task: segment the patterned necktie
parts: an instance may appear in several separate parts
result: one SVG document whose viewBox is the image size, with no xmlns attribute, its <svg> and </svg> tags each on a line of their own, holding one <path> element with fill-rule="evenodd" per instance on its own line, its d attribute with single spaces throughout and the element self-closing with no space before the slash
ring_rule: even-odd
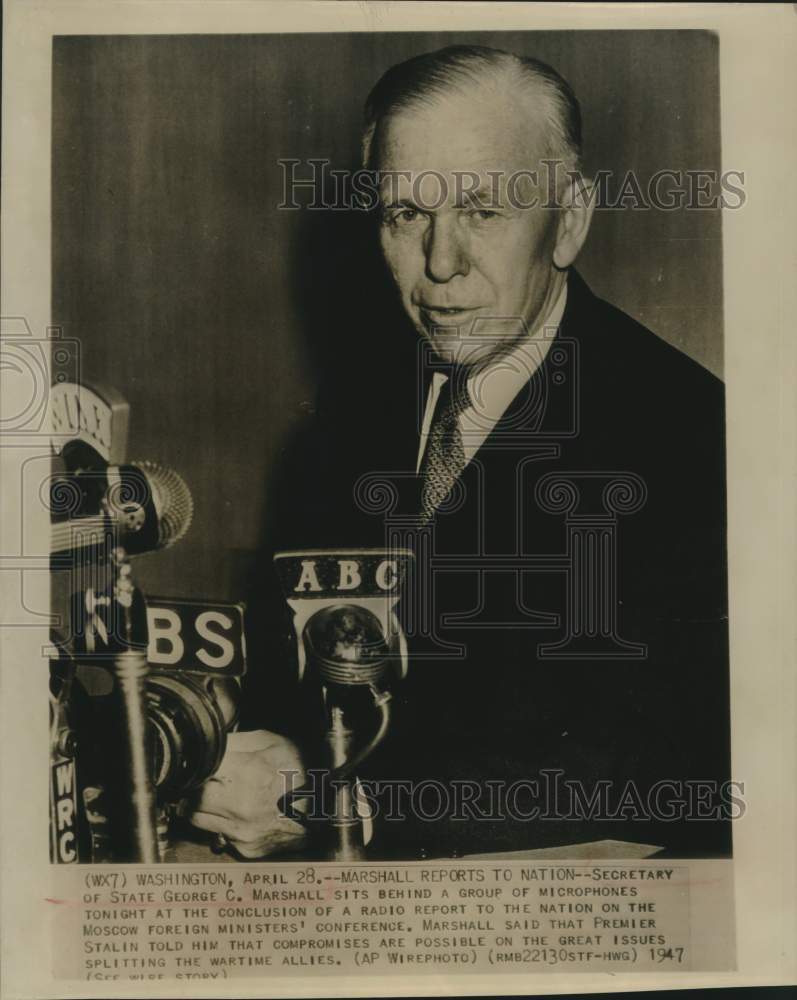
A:
<svg viewBox="0 0 797 1000">
<path fill-rule="evenodd" d="M 450 492 L 466 465 L 462 436 L 458 418 L 461 413 L 470 406 L 470 398 L 468 394 L 466 373 L 465 369 L 452 369 L 447 381 L 440 391 L 420 470 L 422 481 L 421 506 L 421 520 L 426 523 L 433 518 L 437 509 Z"/>
</svg>

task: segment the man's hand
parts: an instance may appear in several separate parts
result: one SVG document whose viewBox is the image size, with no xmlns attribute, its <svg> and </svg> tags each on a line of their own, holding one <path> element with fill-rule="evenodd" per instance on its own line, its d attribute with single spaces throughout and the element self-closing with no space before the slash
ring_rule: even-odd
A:
<svg viewBox="0 0 797 1000">
<path fill-rule="evenodd" d="M 226 753 L 218 770 L 201 788 L 189 821 L 198 828 L 223 835 L 234 849 L 246 858 L 258 858 L 281 849 L 299 847 L 305 836 L 303 827 L 280 814 L 277 807 L 278 799 L 290 788 L 298 788 L 303 783 L 305 775 L 298 751 L 294 744 L 282 736 L 263 730 L 229 734 Z"/>
</svg>

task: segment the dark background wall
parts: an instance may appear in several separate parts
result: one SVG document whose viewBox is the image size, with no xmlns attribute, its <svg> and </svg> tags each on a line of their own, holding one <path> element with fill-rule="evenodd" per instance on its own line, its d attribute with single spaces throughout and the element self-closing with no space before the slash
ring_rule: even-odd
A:
<svg viewBox="0 0 797 1000">
<path fill-rule="evenodd" d="M 251 577 L 272 570 L 258 554 L 276 462 L 296 426 L 313 408 L 318 377 L 335 362 L 346 363 L 348 345 L 360 343 L 370 370 L 388 363 L 392 300 L 385 294 L 385 329 L 365 329 L 358 308 L 364 286 L 379 295 L 383 278 L 369 229 L 351 213 L 276 210 L 283 194 L 279 158 L 328 158 L 335 169 L 357 166 L 361 103 L 374 81 L 395 61 L 454 42 L 490 44 L 540 58 L 554 65 L 571 83 L 583 104 L 586 168 L 636 172 L 643 182 L 657 170 L 720 169 L 718 40 L 708 32 L 642 32 L 427 33 L 322 35 L 63 37 L 54 39 L 53 114 L 53 323 L 81 341 L 83 378 L 118 388 L 131 404 L 130 458 L 154 458 L 182 472 L 194 492 L 197 516 L 189 537 L 172 550 L 138 561 L 138 579 L 149 593 L 244 600 Z M 598 212 L 579 269 L 594 289 L 718 374 L 722 363 L 721 231 L 719 211 L 622 211 Z"/>
</svg>

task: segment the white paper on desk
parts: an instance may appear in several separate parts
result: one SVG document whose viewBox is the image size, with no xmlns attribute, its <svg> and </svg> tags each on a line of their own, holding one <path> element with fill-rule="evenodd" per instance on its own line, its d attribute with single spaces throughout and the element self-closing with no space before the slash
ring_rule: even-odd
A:
<svg viewBox="0 0 797 1000">
<path fill-rule="evenodd" d="M 595 861 L 606 860 L 641 859 L 655 856 L 663 848 L 658 846 L 611 840 L 604 840 L 595 842 L 509 852 L 501 852 L 467 855 L 463 856 L 463 860 L 535 860 L 584 859 Z"/>
</svg>

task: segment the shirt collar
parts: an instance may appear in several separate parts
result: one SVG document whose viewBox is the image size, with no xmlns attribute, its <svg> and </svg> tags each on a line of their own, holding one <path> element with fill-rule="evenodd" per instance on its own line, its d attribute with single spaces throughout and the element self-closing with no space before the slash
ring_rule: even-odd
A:
<svg viewBox="0 0 797 1000">
<path fill-rule="evenodd" d="M 543 362 L 554 339 L 564 313 L 567 299 L 567 282 L 542 322 L 509 353 L 500 357 L 470 377 L 467 384 L 471 405 L 463 414 L 463 418 L 477 428 L 481 425 L 489 425 L 484 428 L 489 430 L 504 414 L 513 400 Z"/>
</svg>

